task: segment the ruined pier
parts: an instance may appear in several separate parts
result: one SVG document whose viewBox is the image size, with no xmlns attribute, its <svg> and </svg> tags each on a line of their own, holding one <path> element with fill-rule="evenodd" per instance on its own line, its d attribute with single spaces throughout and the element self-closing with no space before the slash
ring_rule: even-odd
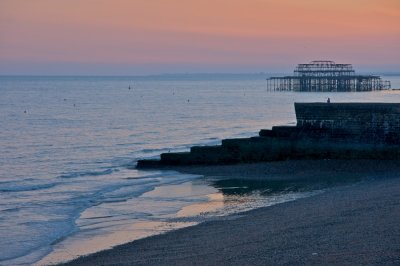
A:
<svg viewBox="0 0 400 266">
<path fill-rule="evenodd" d="M 311 92 L 357 92 L 381 90 L 385 90 L 390 89 L 391 86 L 390 81 L 384 81 L 380 76 L 374 75 L 361 75 L 356 73 L 351 64 L 338 64 L 333 61 L 313 61 L 307 64 L 299 64 L 295 69 L 293 75 L 280 77 L 270 77 L 267 81 L 267 89 L 273 91 L 288 91 Z"/>
</svg>

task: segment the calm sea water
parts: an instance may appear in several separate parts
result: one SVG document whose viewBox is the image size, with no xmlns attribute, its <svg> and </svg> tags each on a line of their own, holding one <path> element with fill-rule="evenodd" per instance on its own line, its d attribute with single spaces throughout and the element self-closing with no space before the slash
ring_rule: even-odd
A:
<svg viewBox="0 0 400 266">
<path fill-rule="evenodd" d="M 200 221 L 189 217 L 198 217 L 208 212 L 211 217 L 292 199 L 302 195 L 292 194 L 280 197 L 264 197 L 254 194 L 242 200 L 225 195 L 198 176 L 184 175 L 170 171 L 140 171 L 133 169 L 137 159 L 157 157 L 162 152 L 187 150 L 191 145 L 217 144 L 224 138 L 253 136 L 262 128 L 295 122 L 293 102 L 298 101 L 325 101 L 329 96 L 332 102 L 354 101 L 373 102 L 400 102 L 400 92 L 393 91 L 358 93 L 310 93 L 266 92 L 265 74 L 251 75 L 174 75 L 133 77 L 0 77 L 0 265 L 33 264 L 48 255 L 42 264 L 70 259 L 77 255 L 88 253 L 152 234 L 192 224 Z M 400 76 L 389 76 L 393 88 L 400 88 Z"/>
</svg>

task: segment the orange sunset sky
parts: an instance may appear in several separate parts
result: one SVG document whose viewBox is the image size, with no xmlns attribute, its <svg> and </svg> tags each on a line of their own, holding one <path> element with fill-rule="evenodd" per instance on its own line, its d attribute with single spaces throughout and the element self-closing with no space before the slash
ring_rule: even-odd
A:
<svg viewBox="0 0 400 266">
<path fill-rule="evenodd" d="M 297 63 L 306 63 L 312 60 L 329 59 L 342 63 L 353 63 L 360 71 L 387 71 L 400 72 L 400 0 L 212 0 L 0 0 L 0 74 L 143 74 L 195 72 L 275 72 L 292 70 Z"/>
</svg>

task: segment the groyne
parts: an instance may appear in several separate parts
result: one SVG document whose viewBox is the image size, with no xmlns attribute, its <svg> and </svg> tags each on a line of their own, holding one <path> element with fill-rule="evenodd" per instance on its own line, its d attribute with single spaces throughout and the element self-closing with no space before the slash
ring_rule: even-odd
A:
<svg viewBox="0 0 400 266">
<path fill-rule="evenodd" d="M 297 122 L 296 126 L 275 126 L 270 129 L 261 129 L 258 136 L 249 138 L 223 139 L 221 145 L 211 146 L 194 146 L 187 152 L 161 154 L 160 160 L 139 160 L 136 168 L 155 168 L 169 166 L 194 165 L 209 165 L 278 161 L 282 160 L 321 159 L 400 159 L 400 104 L 396 103 L 295 103 L 295 109 Z"/>
</svg>

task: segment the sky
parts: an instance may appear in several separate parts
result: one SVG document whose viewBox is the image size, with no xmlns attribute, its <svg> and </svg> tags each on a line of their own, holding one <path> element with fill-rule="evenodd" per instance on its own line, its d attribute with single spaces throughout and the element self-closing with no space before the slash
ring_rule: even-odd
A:
<svg viewBox="0 0 400 266">
<path fill-rule="evenodd" d="M 352 63 L 357 70 L 378 72 L 387 71 L 400 72 L 400 0 L 118 0 L 0 0 L 0 74 L 67 75 L 137 75 L 167 73 L 240 73 L 292 71 L 298 63 L 305 63 L 315 60 L 332 60 L 338 63 Z"/>
</svg>

